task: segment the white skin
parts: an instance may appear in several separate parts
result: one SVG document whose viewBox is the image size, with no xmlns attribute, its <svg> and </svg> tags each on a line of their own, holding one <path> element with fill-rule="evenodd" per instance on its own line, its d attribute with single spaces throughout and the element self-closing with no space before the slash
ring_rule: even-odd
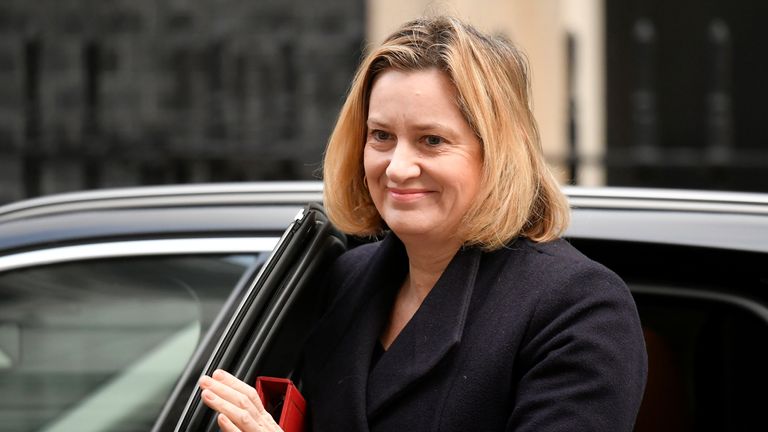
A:
<svg viewBox="0 0 768 432">
<path fill-rule="evenodd" d="M 458 108 L 455 88 L 445 73 L 433 68 L 416 71 L 385 70 L 374 80 L 371 91 L 364 156 L 364 166 L 368 187 L 375 206 L 387 224 L 404 243 L 409 259 L 409 272 L 398 293 L 387 326 L 381 336 L 383 347 L 388 348 L 415 313 L 463 242 L 456 234 L 463 218 L 480 190 L 482 166 L 482 145 Z M 223 431 L 276 431 L 281 430 L 266 412 L 252 387 L 220 369 L 211 377 L 203 376 L 199 382 L 205 404 L 219 412 L 218 423 Z"/>
</svg>

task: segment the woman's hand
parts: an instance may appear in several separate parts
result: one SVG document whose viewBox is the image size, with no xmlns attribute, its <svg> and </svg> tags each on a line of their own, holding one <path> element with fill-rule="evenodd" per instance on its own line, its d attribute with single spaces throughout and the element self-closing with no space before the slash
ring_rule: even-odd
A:
<svg viewBox="0 0 768 432">
<path fill-rule="evenodd" d="M 198 382 L 202 390 L 202 401 L 209 407 L 218 412 L 217 422 L 223 432 L 273 432 L 282 430 L 275 422 L 272 417 L 264 408 L 254 387 L 250 386 L 224 371 L 219 369 L 213 372 L 212 377 L 202 376 Z"/>
</svg>

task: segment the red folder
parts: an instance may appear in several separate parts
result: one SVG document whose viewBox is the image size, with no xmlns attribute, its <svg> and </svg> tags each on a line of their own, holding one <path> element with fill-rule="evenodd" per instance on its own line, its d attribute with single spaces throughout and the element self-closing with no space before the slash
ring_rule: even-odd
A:
<svg viewBox="0 0 768 432">
<path fill-rule="evenodd" d="M 305 432 L 309 429 L 305 419 L 306 407 L 306 403 L 302 395 L 290 379 L 259 376 L 256 382 L 256 390 L 266 410 L 270 413 L 281 428 L 286 432 Z"/>
</svg>

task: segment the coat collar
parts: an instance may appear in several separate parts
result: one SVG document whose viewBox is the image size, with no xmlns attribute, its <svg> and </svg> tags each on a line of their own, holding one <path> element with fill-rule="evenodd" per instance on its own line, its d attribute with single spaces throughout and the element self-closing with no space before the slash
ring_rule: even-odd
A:
<svg viewBox="0 0 768 432">
<path fill-rule="evenodd" d="M 417 311 L 370 373 L 367 388 L 367 413 L 369 418 L 373 418 L 385 407 L 431 371 L 461 340 L 480 262 L 481 252 L 475 248 L 466 248 L 458 251 Z M 376 344 L 392 306 L 393 296 L 385 307 L 384 321 L 378 323 L 378 331 L 373 337 Z M 398 240 L 398 246 L 404 248 Z"/>
<path fill-rule="evenodd" d="M 380 242 L 370 259 L 355 264 L 363 268 L 361 272 L 345 282 L 341 296 L 335 302 L 325 319 L 319 323 L 307 345 L 307 370 L 314 370 L 315 383 L 309 383 L 317 424 L 333 424 L 335 430 L 368 431 L 368 421 L 366 413 L 366 390 L 373 351 L 386 320 L 397 289 L 404 279 L 408 269 L 408 258 L 403 246 L 396 236 L 390 235 Z M 338 407 L 344 407 L 344 416 L 338 416 Z"/>
<path fill-rule="evenodd" d="M 476 248 L 461 249 L 455 256 L 413 317 L 374 368 L 369 370 L 373 352 L 389 315 L 395 295 L 408 271 L 408 260 L 404 245 L 394 234 L 389 234 L 381 243 L 359 276 L 353 279 L 325 321 L 318 326 L 315 333 L 325 335 L 316 342 L 324 343 L 323 347 L 309 348 L 316 353 L 308 359 L 325 383 L 334 384 L 329 388 L 317 389 L 318 403 L 344 407 L 347 411 L 344 430 L 368 431 L 368 421 L 432 370 L 461 339 L 482 253 Z"/>
</svg>

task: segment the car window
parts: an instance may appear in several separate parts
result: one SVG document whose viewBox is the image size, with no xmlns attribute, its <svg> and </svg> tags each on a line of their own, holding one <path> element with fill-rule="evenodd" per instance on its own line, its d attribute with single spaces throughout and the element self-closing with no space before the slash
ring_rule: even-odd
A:
<svg viewBox="0 0 768 432">
<path fill-rule="evenodd" d="M 645 397 L 637 419 L 635 431 L 768 430 L 768 421 L 763 414 L 767 399 L 764 390 L 768 385 L 768 344 L 768 298 L 765 291 L 768 286 L 768 254 L 757 251 L 694 247 L 645 242 L 623 242 L 572 238 L 571 242 L 588 256 L 606 265 L 626 281 L 634 296 L 644 331 L 649 365 Z"/>
<path fill-rule="evenodd" d="M 768 338 L 768 327 L 764 308 L 753 302 L 755 309 L 749 309 L 751 300 L 737 297 L 713 295 L 708 298 L 699 298 L 682 295 L 657 295 L 663 290 L 641 286 L 636 289 L 637 306 L 643 323 L 649 362 L 649 374 L 645 397 L 638 418 L 637 431 L 673 430 L 677 431 L 720 430 L 768 430 L 768 421 L 763 414 L 765 399 L 762 395 L 768 382 L 768 375 L 764 367 L 768 360 L 768 349 L 764 346 Z"/>
<path fill-rule="evenodd" d="M 145 431 L 150 429 L 179 376 L 201 340 L 241 277 L 262 263 L 265 254 L 243 255 L 158 256 L 81 261 L 15 270 L 0 274 L 0 431 Z"/>
</svg>

